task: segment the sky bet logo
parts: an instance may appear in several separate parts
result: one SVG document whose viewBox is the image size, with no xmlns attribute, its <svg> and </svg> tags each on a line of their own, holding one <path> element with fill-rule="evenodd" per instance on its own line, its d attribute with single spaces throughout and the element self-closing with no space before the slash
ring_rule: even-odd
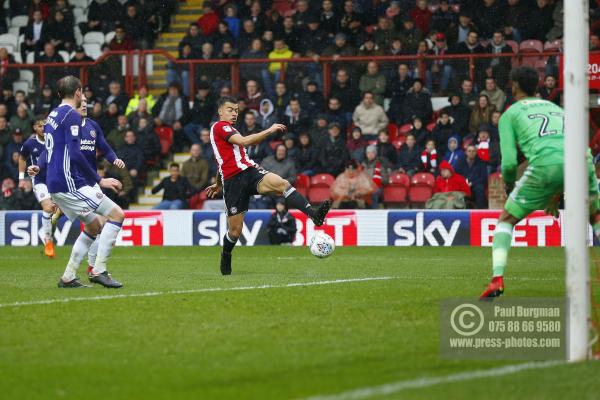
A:
<svg viewBox="0 0 600 400">
<path fill-rule="evenodd" d="M 427 212 L 420 211 L 416 212 L 412 211 L 388 212 L 388 245 L 397 246 L 438 246 L 469 245 L 470 241 L 469 224 L 470 217 L 468 212 L 427 211 Z"/>
<path fill-rule="evenodd" d="M 5 215 L 5 244 L 13 246 L 26 246 L 31 245 L 35 246 L 44 243 L 44 235 L 42 231 L 41 216 L 41 212 L 7 212 Z M 54 237 L 58 246 L 74 243 L 79 234 L 79 223 L 73 224 L 65 218 L 61 218 L 54 233 Z"/>
</svg>

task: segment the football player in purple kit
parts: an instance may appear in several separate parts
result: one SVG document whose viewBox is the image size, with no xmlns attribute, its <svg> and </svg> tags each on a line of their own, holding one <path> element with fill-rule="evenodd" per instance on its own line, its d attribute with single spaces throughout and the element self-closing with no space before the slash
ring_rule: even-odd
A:
<svg viewBox="0 0 600 400">
<path fill-rule="evenodd" d="M 82 87 L 80 80 L 73 76 L 66 76 L 59 80 L 57 86 L 62 103 L 49 114 L 44 128 L 47 157 L 46 182 L 53 201 L 70 220 L 80 219 L 85 226 L 75 243 L 65 271 L 58 284 L 62 288 L 72 288 L 87 287 L 77 279 L 77 269 L 99 233 L 100 236 L 96 261 L 89 280 L 107 287 L 116 288 L 122 287 L 121 283 L 113 279 L 105 268 L 124 219 L 124 211 L 98 189 L 101 187 L 117 191 L 121 190 L 121 184 L 117 179 L 99 177 L 95 169 L 91 167 L 80 149 L 82 125 L 81 116 L 77 111 L 81 105 Z M 102 220 L 99 216 L 105 217 L 107 221 L 102 228 Z M 91 181 L 99 186 L 90 186 Z"/>
<path fill-rule="evenodd" d="M 51 219 L 55 206 L 50 196 L 44 177 L 32 177 L 33 191 L 42 209 L 42 229 L 44 236 L 44 241 L 45 245 L 44 252 L 47 257 L 53 258 L 55 255 L 54 243 L 52 235 L 52 228 Z M 45 148 L 44 140 L 44 129 L 45 119 L 37 119 L 33 126 L 35 133 L 23 143 L 20 151 L 19 164 L 19 187 L 24 189 L 25 183 L 25 171 L 28 166 L 38 164 L 38 159 Z"/>
</svg>

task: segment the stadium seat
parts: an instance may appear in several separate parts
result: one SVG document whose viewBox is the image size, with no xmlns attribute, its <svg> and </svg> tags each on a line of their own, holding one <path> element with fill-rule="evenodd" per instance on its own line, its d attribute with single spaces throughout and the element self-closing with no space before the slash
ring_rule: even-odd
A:
<svg viewBox="0 0 600 400">
<path fill-rule="evenodd" d="M 414 175 L 411 179 L 411 185 L 408 192 L 408 195 L 411 206 L 418 206 L 422 207 L 433 195 L 433 187 L 435 183 L 435 178 L 433 174 L 421 172 Z"/>
<path fill-rule="evenodd" d="M 8 29 L 8 33 L 11 34 L 15 35 L 17 38 L 20 34 L 21 27 L 11 27 Z"/>
<path fill-rule="evenodd" d="M 390 176 L 388 185 L 391 186 L 400 186 L 408 188 L 410 185 L 410 177 L 406 174 L 399 172 L 393 172 Z"/>
<path fill-rule="evenodd" d="M 277 146 L 283 143 L 281 140 L 271 140 L 273 141 L 269 142 L 269 145 L 273 151 L 274 151 Z"/>
<path fill-rule="evenodd" d="M 89 4 L 88 0 L 69 0 L 69 4 L 74 7 L 85 9 L 87 8 Z"/>
<path fill-rule="evenodd" d="M 330 187 L 336 179 L 332 175 L 328 174 L 317 174 L 310 179 L 310 186 L 308 189 L 308 198 L 310 202 L 319 203 L 331 198 Z"/>
<path fill-rule="evenodd" d="M 89 32 L 84 35 L 83 40 L 84 45 L 94 43 L 100 45 L 104 44 L 105 39 L 105 35 L 101 32 L 97 32 L 93 31 Z"/>
<path fill-rule="evenodd" d="M 75 18 L 76 19 L 82 17 L 85 19 L 87 19 L 87 13 L 86 13 L 84 8 L 80 7 L 74 7 L 73 10 L 73 14 Z"/>
<path fill-rule="evenodd" d="M 401 186 L 384 186 L 383 191 L 383 202 L 387 205 L 397 206 L 406 204 L 408 199 L 408 188 Z"/>
<path fill-rule="evenodd" d="M 389 123 L 388 126 L 388 130 L 389 138 L 390 142 L 391 142 L 396 139 L 396 138 L 398 135 L 398 131 L 399 129 L 397 125 L 393 123 Z"/>
<path fill-rule="evenodd" d="M 521 42 L 519 46 L 519 51 L 523 53 L 524 52 L 536 52 L 540 53 L 544 51 L 543 50 L 544 46 L 542 42 L 538 40 L 526 40 Z"/>
<path fill-rule="evenodd" d="M 518 53 L 519 49 L 519 44 L 515 41 L 511 40 L 507 40 L 506 43 L 507 45 L 511 47 L 514 53 Z"/>
<path fill-rule="evenodd" d="M 174 135 L 172 128 L 167 126 L 160 126 L 155 128 L 155 132 L 159 138 L 161 146 L 161 155 L 165 156 L 170 153 L 170 149 L 173 143 L 173 139 Z"/>
<path fill-rule="evenodd" d="M 69 62 L 69 61 L 71 57 L 70 55 L 67 51 L 61 50 L 57 52 L 59 53 L 59 54 L 64 61 L 65 62 Z"/>
<path fill-rule="evenodd" d="M 433 187 L 435 183 L 435 178 L 433 174 L 424 172 L 419 172 L 412 176 L 410 184 L 411 184 L 411 186 L 421 185 L 425 185 L 433 188 Z"/>
<path fill-rule="evenodd" d="M 18 80 L 20 81 L 17 81 L 13 82 L 13 92 L 19 91 L 20 90 L 26 92 L 24 93 L 28 93 L 30 88 L 29 83 L 30 82 Z"/>
<path fill-rule="evenodd" d="M 0 35 L 0 47 L 4 47 L 4 45 L 8 45 L 12 46 L 13 50 L 13 51 L 17 49 L 18 49 L 18 36 L 14 35 L 10 33 L 6 33 L 8 34 L 4 34 Z"/>
<path fill-rule="evenodd" d="M 546 52 L 550 52 L 559 51 L 561 47 L 561 41 L 562 40 L 558 39 L 553 41 L 548 41 L 544 43 L 544 51 Z"/>
<path fill-rule="evenodd" d="M 87 16 L 83 15 L 78 15 L 74 17 L 76 25 L 77 24 L 79 24 L 83 22 L 87 22 Z"/>
<path fill-rule="evenodd" d="M 430 132 L 432 132 L 436 125 L 436 122 L 432 122 L 426 125 L 426 129 Z"/>
<path fill-rule="evenodd" d="M 208 198 L 206 192 L 203 190 L 190 197 L 189 202 L 188 200 L 189 209 L 202 209 L 204 203 Z"/>
<path fill-rule="evenodd" d="M 294 11 L 294 3 L 290 1 L 284 0 L 277 0 L 273 2 L 272 9 L 278 12 L 280 16 L 284 16 L 287 12 L 292 11 Z"/>
<path fill-rule="evenodd" d="M 28 22 L 28 18 L 29 19 L 27 15 L 20 15 L 12 18 L 10 24 L 11 27 L 19 27 L 19 28 L 27 26 Z"/>
<path fill-rule="evenodd" d="M 405 142 L 405 136 L 399 136 L 390 143 L 398 150 L 400 150 L 400 149 Z"/>
<path fill-rule="evenodd" d="M 105 35 L 105 43 L 110 43 L 114 37 L 116 33 L 113 31 L 109 32 Z"/>
<path fill-rule="evenodd" d="M 26 63 L 29 64 L 34 64 L 35 62 L 35 52 L 31 51 L 26 54 Z"/>
<path fill-rule="evenodd" d="M 302 174 L 298 174 L 294 186 L 299 193 L 306 197 L 307 197 L 308 191 L 309 186 L 310 188 L 310 177 L 307 176 Z"/>
<path fill-rule="evenodd" d="M 9 54 L 13 54 L 17 53 L 15 51 L 16 49 L 11 44 L 5 43 L 0 43 L 0 48 L 5 48 Z"/>
<path fill-rule="evenodd" d="M 101 49 L 101 45 L 100 45 L 96 43 L 85 43 L 82 45 L 84 49 L 86 54 L 95 60 L 96 59 L 102 54 Z"/>
<path fill-rule="evenodd" d="M 406 136 L 413 128 L 412 124 L 408 123 L 403 125 L 398 128 L 398 134 Z"/>
<path fill-rule="evenodd" d="M 33 71 L 24 69 L 19 69 L 19 80 L 28 82 L 31 88 L 34 86 L 34 75 Z"/>
</svg>

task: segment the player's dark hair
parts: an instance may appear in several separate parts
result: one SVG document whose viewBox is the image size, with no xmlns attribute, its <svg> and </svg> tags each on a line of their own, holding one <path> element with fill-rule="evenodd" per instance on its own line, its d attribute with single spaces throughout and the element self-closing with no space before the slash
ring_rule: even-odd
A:
<svg viewBox="0 0 600 400">
<path fill-rule="evenodd" d="M 71 75 L 69 75 L 60 79 L 57 83 L 57 89 L 59 97 L 63 99 L 73 98 L 77 90 L 82 88 L 81 80 L 76 77 Z"/>
<path fill-rule="evenodd" d="M 169 169 L 175 167 L 179 169 L 180 169 L 180 165 L 177 163 L 172 163 L 169 165 Z"/>
<path fill-rule="evenodd" d="M 537 90 L 539 80 L 539 76 L 537 71 L 533 68 L 527 66 L 523 66 L 512 70 L 510 75 L 510 79 L 514 82 L 518 83 L 519 89 L 529 96 L 534 96 Z"/>
<path fill-rule="evenodd" d="M 238 104 L 238 100 L 230 96 L 222 96 L 224 97 L 220 97 L 217 102 L 217 107 L 218 109 L 222 107 L 225 103 L 229 103 Z"/>
</svg>

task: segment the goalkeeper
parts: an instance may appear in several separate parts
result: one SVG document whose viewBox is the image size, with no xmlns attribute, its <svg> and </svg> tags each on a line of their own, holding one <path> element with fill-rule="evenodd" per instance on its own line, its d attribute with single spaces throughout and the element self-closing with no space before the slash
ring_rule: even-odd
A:
<svg viewBox="0 0 600 400">
<path fill-rule="evenodd" d="M 555 217 L 558 213 L 558 202 L 564 191 L 564 110 L 552 102 L 535 97 L 539 78 L 536 70 L 529 67 L 521 67 L 511 71 L 512 91 L 515 102 L 502 116 L 499 123 L 500 143 L 502 157 L 501 172 L 509 195 L 494 232 L 492 257 L 493 277 L 491 282 L 479 298 L 484 299 L 498 297 L 504 292 L 503 276 L 507 262 L 508 251 L 511 245 L 513 229 L 517 223 L 534 211 L 544 209 Z M 592 162 L 591 154 L 588 149 L 587 159 L 588 165 L 588 177 L 572 177 L 568 179 L 588 179 L 590 198 L 590 220 L 596 236 L 600 235 L 600 221 L 598 191 L 598 184 Z M 529 163 L 522 176 L 516 183 L 517 159 L 517 147 L 521 150 Z M 576 132 L 570 134 L 583 134 Z"/>
</svg>

